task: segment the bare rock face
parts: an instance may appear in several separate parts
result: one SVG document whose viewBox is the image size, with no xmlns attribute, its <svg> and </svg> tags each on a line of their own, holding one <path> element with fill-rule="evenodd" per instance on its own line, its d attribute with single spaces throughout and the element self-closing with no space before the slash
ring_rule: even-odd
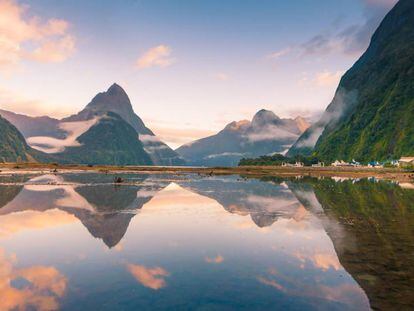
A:
<svg viewBox="0 0 414 311">
<path fill-rule="evenodd" d="M 198 140 L 180 147 L 176 151 L 189 163 L 193 165 L 218 166 L 236 166 L 242 157 L 256 157 L 276 153 L 282 153 L 286 151 L 309 126 L 305 119 L 299 117 L 295 119 L 284 119 L 280 118 L 271 111 L 262 109 L 255 114 L 252 121 L 245 120 L 231 122 L 221 131 L 217 134 L 209 137 Z"/>
</svg>

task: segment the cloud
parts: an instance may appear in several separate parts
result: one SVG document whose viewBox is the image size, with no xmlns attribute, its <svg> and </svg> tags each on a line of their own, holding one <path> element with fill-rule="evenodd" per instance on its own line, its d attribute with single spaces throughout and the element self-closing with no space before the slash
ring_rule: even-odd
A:
<svg viewBox="0 0 414 311">
<path fill-rule="evenodd" d="M 159 143 L 160 141 L 160 140 L 157 136 L 144 134 L 139 134 L 139 140 L 144 143 Z"/>
<path fill-rule="evenodd" d="M 227 81 L 231 78 L 230 77 L 228 74 L 221 72 L 217 73 L 213 76 L 218 80 L 223 81 Z"/>
<path fill-rule="evenodd" d="M 151 128 L 163 142 L 165 142 L 171 147 L 175 148 L 187 143 L 192 142 L 195 140 L 215 134 L 216 132 L 210 130 L 195 128 L 179 128 L 178 124 L 175 128 L 174 124 L 170 127 L 159 126 L 154 122 L 151 127 Z"/>
<path fill-rule="evenodd" d="M 267 56 L 270 59 L 278 59 L 286 55 L 290 52 L 291 52 L 292 48 L 290 47 L 283 49 L 272 53 Z"/>
<path fill-rule="evenodd" d="M 274 125 L 269 125 L 262 128 L 258 131 L 253 132 L 246 135 L 246 137 L 250 142 L 267 141 L 265 140 L 272 141 L 289 139 L 293 141 L 300 135 L 293 133 Z"/>
<path fill-rule="evenodd" d="M 325 70 L 316 74 L 314 81 L 315 81 L 316 85 L 323 87 L 329 87 L 336 86 L 338 85 L 341 78 L 344 73 L 343 71 L 330 72 Z"/>
<path fill-rule="evenodd" d="M 75 40 L 73 36 L 68 35 L 58 40 L 51 40 L 47 41 L 37 48 L 30 54 L 28 56 L 30 59 L 45 63 L 50 62 L 54 62 L 56 63 L 65 61 L 68 58 L 74 53 L 75 49 Z"/>
<path fill-rule="evenodd" d="M 296 148 L 305 147 L 309 147 L 313 148 L 316 144 L 319 138 L 322 134 L 326 126 L 330 124 L 334 124 L 339 121 L 346 111 L 348 111 L 358 103 L 358 91 L 356 90 L 347 91 L 345 88 L 339 88 L 337 91 L 333 100 L 329 107 L 323 114 L 319 121 L 312 125 L 308 131 L 306 136 L 302 136 L 302 138 L 295 143 Z"/>
<path fill-rule="evenodd" d="M 158 290 L 166 286 L 166 282 L 164 277 L 169 276 L 169 272 L 164 269 L 160 267 L 148 268 L 141 265 L 127 264 L 127 269 L 133 276 L 136 280 L 144 286 L 150 288 L 154 290 Z"/>
<path fill-rule="evenodd" d="M 26 211 L 24 212 L 14 213 L 7 215 L 2 215 L 0 219 L 0 238 L 5 238 L 14 235 L 23 231 L 27 231 L 47 228 L 60 226 L 76 222 L 77 220 L 75 217 L 64 212 L 57 210 L 52 210 L 45 212 Z"/>
<path fill-rule="evenodd" d="M 99 117 L 89 120 L 85 121 L 69 122 L 63 122 L 59 124 L 59 127 L 67 133 L 67 137 L 64 139 L 59 139 L 51 137 L 42 136 L 38 136 L 30 137 L 27 140 L 28 144 L 33 148 L 41 151 L 47 153 L 56 153 L 63 152 L 66 147 L 74 147 L 81 146 L 77 139 L 81 135 L 86 132 L 99 121 Z"/>
<path fill-rule="evenodd" d="M 71 107 L 59 105 L 53 105 L 47 101 L 43 101 L 36 99 L 31 99 L 21 95 L 20 93 L 13 90 L 7 89 L 0 86 L 0 108 L 5 110 L 12 111 L 16 113 L 21 113 L 25 115 L 35 116 L 44 115 L 47 111 L 47 115 L 51 115 L 59 117 L 64 117 L 68 115 L 73 113 Z M 1 65 L 0 67 L 0 72 L 6 73 L 1 70 Z"/>
<path fill-rule="evenodd" d="M 12 310 L 21 310 L 34 309 L 42 311 L 45 310 L 55 310 L 59 309 L 58 299 L 65 294 L 67 286 L 67 278 L 54 267 L 50 266 L 33 266 L 25 268 L 16 268 L 15 264 L 17 260 L 15 256 L 7 256 L 2 248 L 0 251 L 0 291 L 2 299 L 0 299 L 0 309 L 5 311 Z M 23 285 L 18 287 L 13 286 L 13 280 L 24 280 Z"/>
<path fill-rule="evenodd" d="M 218 264 L 222 263 L 224 261 L 224 257 L 220 256 L 222 255 L 217 255 L 217 256 L 212 258 L 208 257 L 205 258 L 205 262 L 209 263 Z"/>
<path fill-rule="evenodd" d="M 45 21 L 39 16 L 29 15 L 29 6 L 21 5 L 13 0 L 0 0 L 0 70 L 7 73 L 14 70 L 20 64 L 22 60 L 29 60 L 41 62 L 63 62 L 75 52 L 75 37 L 69 33 L 69 24 L 66 20 L 60 19 L 50 19 Z"/>
<path fill-rule="evenodd" d="M 155 47 L 154 47 L 145 52 L 142 56 L 140 56 L 136 62 L 136 67 L 139 69 L 143 69 L 155 67 L 160 67 L 162 68 L 167 67 L 175 63 L 175 59 L 170 57 L 172 52 L 171 47 L 164 45 L 160 45 Z"/>
<path fill-rule="evenodd" d="M 210 159 L 224 157 L 242 156 L 244 155 L 243 153 L 231 152 L 223 152 L 225 153 L 215 154 L 211 154 L 203 158 L 204 159 Z"/>
<path fill-rule="evenodd" d="M 273 287 L 276 289 L 280 291 L 285 291 L 284 287 L 278 283 L 274 280 L 268 279 L 264 277 L 257 277 L 258 281 L 263 284 L 266 285 Z"/>
<path fill-rule="evenodd" d="M 328 54 L 332 52 L 337 53 L 341 53 L 349 55 L 357 55 L 364 51 L 368 46 L 371 37 L 376 29 L 387 13 L 398 0 L 362 0 L 364 7 L 363 16 L 364 14 L 364 20 L 362 23 L 350 25 L 333 33 L 322 33 L 316 35 L 304 43 L 300 47 L 303 55 Z"/>
</svg>

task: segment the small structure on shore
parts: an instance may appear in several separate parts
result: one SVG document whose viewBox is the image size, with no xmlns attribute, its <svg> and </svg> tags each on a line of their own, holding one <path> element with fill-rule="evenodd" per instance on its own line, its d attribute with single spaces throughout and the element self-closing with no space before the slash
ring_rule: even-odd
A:
<svg viewBox="0 0 414 311">
<path fill-rule="evenodd" d="M 372 161 L 368 163 L 368 167 L 375 168 L 383 168 L 384 166 L 384 165 L 377 161 Z"/>
<path fill-rule="evenodd" d="M 331 166 L 338 167 L 349 167 L 354 166 L 350 163 L 345 162 L 342 160 L 339 161 L 337 160 L 331 164 Z"/>
<path fill-rule="evenodd" d="M 353 159 L 351 162 L 346 162 L 342 160 L 339 161 L 337 160 L 331 164 L 331 166 L 338 167 L 360 167 L 361 165 L 361 163 Z"/>
<path fill-rule="evenodd" d="M 414 166 L 414 157 L 401 157 L 399 161 L 398 159 L 398 166 L 401 167 L 405 167 Z"/>
<path fill-rule="evenodd" d="M 295 164 L 287 163 L 288 162 L 283 162 L 282 165 L 282 167 L 303 167 L 304 165 L 304 163 L 300 162 L 296 162 Z"/>
</svg>

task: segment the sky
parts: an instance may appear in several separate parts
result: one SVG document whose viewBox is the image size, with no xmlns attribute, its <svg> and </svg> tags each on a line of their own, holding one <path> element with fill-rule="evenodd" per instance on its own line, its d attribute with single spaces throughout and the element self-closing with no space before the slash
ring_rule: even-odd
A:
<svg viewBox="0 0 414 311">
<path fill-rule="evenodd" d="M 374 31 L 396 0 L 118 0 L 0 0 L 0 108 L 34 116 L 45 115 L 60 118 L 79 112 L 98 92 L 104 91 L 114 82 L 120 84 L 129 96 L 135 111 L 158 136 L 174 148 L 191 141 L 215 133 L 234 120 L 251 119 L 255 112 L 263 108 L 271 110 L 281 117 L 295 117 L 299 115 L 315 119 L 331 101 L 341 76 L 364 52 Z"/>
</svg>

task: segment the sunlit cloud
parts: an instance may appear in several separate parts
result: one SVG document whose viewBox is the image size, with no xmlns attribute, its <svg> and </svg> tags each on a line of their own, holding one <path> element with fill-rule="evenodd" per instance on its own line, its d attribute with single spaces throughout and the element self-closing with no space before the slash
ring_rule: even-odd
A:
<svg viewBox="0 0 414 311">
<path fill-rule="evenodd" d="M 13 0 L 0 0 L 0 70 L 7 73 L 19 66 L 22 60 L 28 60 L 44 62 L 61 62 L 72 56 L 75 51 L 75 36 L 69 33 L 69 24 L 66 20 L 60 19 L 55 19 L 43 20 L 41 17 L 30 14 L 28 6 L 20 4 Z"/>
<path fill-rule="evenodd" d="M 136 69 L 144 69 L 154 67 L 160 67 L 162 68 L 167 67 L 175 63 L 175 59 L 171 57 L 172 50 L 169 46 L 165 45 L 160 45 L 150 49 L 137 59 L 136 64 Z"/>
<path fill-rule="evenodd" d="M 316 85 L 323 87 L 329 87 L 336 86 L 338 85 L 340 80 L 344 73 L 345 72 L 341 71 L 331 72 L 326 70 L 316 74 L 314 81 L 315 81 Z"/>
<path fill-rule="evenodd" d="M 257 277 L 258 281 L 263 284 L 266 285 L 273 287 L 278 290 L 281 291 L 285 290 L 283 289 L 285 288 L 274 280 L 268 279 L 264 277 Z"/>
<path fill-rule="evenodd" d="M 369 303 L 365 294 L 356 283 L 348 283 L 344 277 L 343 279 L 343 283 L 328 285 L 322 284 L 320 281 L 315 284 L 310 286 L 294 277 L 280 273 L 275 269 L 269 269 L 267 276 L 261 276 L 257 277 L 258 281 L 263 284 L 274 288 L 278 291 L 282 291 L 292 297 L 306 297 L 323 299 L 331 301 L 337 301 L 349 306 L 355 306 L 357 301 L 362 306 L 361 309 L 369 309 Z"/>
<path fill-rule="evenodd" d="M 127 268 L 128 270 L 136 280 L 144 286 L 150 288 L 154 290 L 158 290 L 165 287 L 167 284 L 164 278 L 170 275 L 168 271 L 161 267 L 156 267 L 150 268 L 140 265 L 131 264 L 127 264 Z"/>
<path fill-rule="evenodd" d="M 21 232 L 33 230 L 39 230 L 47 228 L 58 227 L 60 226 L 77 222 L 77 219 L 73 216 L 65 212 L 56 209 L 44 212 L 29 211 L 14 213 L 7 215 L 2 215 L 0 218 L 0 238 L 6 238 Z"/>
<path fill-rule="evenodd" d="M 336 270 L 337 271 L 343 269 L 339 261 L 338 257 L 334 254 L 323 252 L 318 252 L 311 254 L 305 254 L 297 252 L 298 253 L 293 254 L 295 258 L 297 258 L 300 262 L 305 263 L 306 261 L 310 261 L 313 265 L 314 267 L 323 270 L 321 271 L 326 271 L 330 269 Z"/>
<path fill-rule="evenodd" d="M 224 257 L 220 256 L 222 255 L 218 255 L 215 257 L 205 257 L 205 262 L 209 263 L 218 264 L 223 262 L 224 261 Z"/>
<path fill-rule="evenodd" d="M 36 99 L 32 99 L 22 95 L 14 91 L 4 88 L 0 87 L 0 109 L 2 109 L 26 115 L 33 116 L 53 115 L 59 117 L 63 117 L 69 115 L 73 112 L 71 108 L 67 106 L 55 105 L 51 105 L 50 103 Z"/>
<path fill-rule="evenodd" d="M 33 266 L 25 268 L 16 268 L 15 264 L 17 260 L 15 256 L 7 256 L 3 249 L 0 249 L 0 310 L 8 311 L 9 310 L 25 310 L 34 309 L 42 311 L 59 309 L 59 299 L 65 294 L 67 286 L 67 280 L 65 276 L 58 271 L 55 267 L 49 266 Z M 20 280 L 24 280 L 28 283 L 18 288 L 12 285 L 14 280 Z"/>
</svg>

